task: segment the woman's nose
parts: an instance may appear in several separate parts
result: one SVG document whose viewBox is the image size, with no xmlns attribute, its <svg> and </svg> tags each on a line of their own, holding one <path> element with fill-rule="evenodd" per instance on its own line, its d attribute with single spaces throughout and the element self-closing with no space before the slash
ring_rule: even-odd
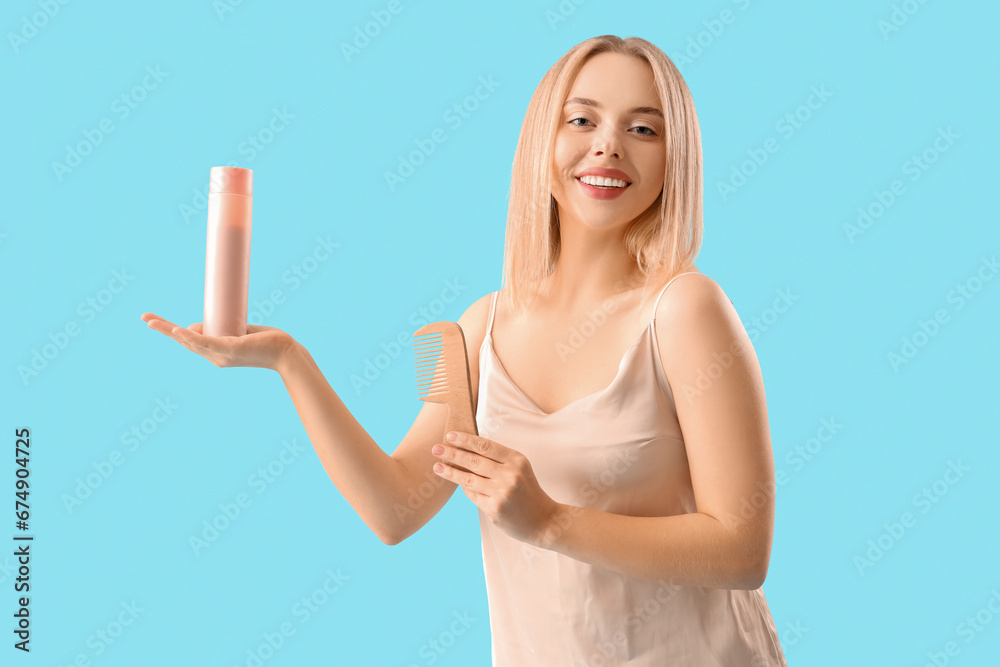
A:
<svg viewBox="0 0 1000 667">
<path fill-rule="evenodd" d="M 603 131 L 595 134 L 593 148 L 595 155 L 610 155 L 617 158 L 621 158 L 621 147 L 616 133 L 613 130 L 607 129 Z"/>
</svg>

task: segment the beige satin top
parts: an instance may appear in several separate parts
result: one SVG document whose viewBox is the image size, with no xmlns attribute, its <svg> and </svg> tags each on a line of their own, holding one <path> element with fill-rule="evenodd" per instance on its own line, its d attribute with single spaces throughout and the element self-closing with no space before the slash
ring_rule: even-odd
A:
<svg viewBox="0 0 1000 667">
<path fill-rule="evenodd" d="M 515 540 L 494 525 L 479 511 L 494 667 L 663 666 L 706 667 L 787 666 L 762 588 L 750 591 L 675 586 L 625 575 Z M 609 386 L 550 413 L 543 412 L 510 379 L 491 346 L 496 297 L 494 293 L 480 357 L 477 425 L 480 435 L 522 452 L 529 460 L 542 489 L 558 502 L 631 516 L 665 516 L 697 511 L 684 446 L 671 389 L 660 362 L 653 319 L 620 361 L 618 374 Z M 657 295 L 657 303 L 672 280 Z"/>
</svg>

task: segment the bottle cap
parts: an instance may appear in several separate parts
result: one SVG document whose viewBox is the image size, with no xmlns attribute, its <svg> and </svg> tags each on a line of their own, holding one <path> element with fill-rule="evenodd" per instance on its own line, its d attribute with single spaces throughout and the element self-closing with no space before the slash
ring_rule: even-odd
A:
<svg viewBox="0 0 1000 667">
<path fill-rule="evenodd" d="M 250 169 L 235 167 L 212 167 L 210 171 L 210 194 L 216 194 L 220 193 L 252 195 L 252 179 L 253 173 Z"/>
</svg>

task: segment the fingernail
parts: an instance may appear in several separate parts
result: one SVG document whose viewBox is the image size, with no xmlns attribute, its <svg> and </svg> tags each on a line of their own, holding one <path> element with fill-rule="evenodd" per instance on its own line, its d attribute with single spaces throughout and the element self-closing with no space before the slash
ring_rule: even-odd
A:
<svg viewBox="0 0 1000 667">
<path fill-rule="evenodd" d="M 431 450 L 433 455 L 439 455 L 443 454 L 445 450 L 443 446 L 439 444 L 440 445 L 435 445 Z"/>
<path fill-rule="evenodd" d="M 457 433 L 453 431 L 452 432 L 448 432 L 446 438 L 447 440 L 453 442 L 455 441 L 457 437 Z"/>
</svg>

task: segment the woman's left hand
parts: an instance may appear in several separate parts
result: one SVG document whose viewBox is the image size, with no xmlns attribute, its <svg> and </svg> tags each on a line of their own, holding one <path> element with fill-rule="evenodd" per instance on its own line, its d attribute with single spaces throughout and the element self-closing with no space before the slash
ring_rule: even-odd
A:
<svg viewBox="0 0 1000 667">
<path fill-rule="evenodd" d="M 462 486 L 464 492 L 487 516 L 491 522 L 515 539 L 538 546 L 558 507 L 557 503 L 540 488 L 527 457 L 518 451 L 482 437 L 465 432 L 457 432 L 455 440 L 434 446 L 431 453 L 442 460 L 434 465 L 434 472 L 440 476 Z M 461 470 L 453 465 L 464 467 L 470 472 Z"/>
</svg>

